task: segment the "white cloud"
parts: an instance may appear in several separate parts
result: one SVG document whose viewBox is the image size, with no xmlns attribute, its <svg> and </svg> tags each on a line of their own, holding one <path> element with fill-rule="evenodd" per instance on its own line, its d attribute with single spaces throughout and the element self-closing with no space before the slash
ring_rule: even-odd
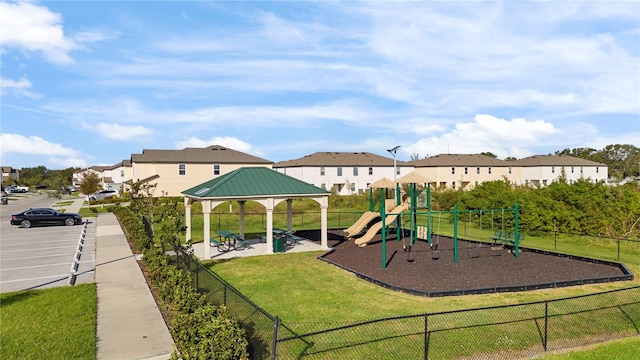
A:
<svg viewBox="0 0 640 360">
<path fill-rule="evenodd" d="M 45 7 L 29 2 L 20 2 L 16 3 L 2 2 L 0 14 L 0 42 L 4 51 L 6 47 L 28 52 L 42 52 L 48 61 L 55 63 L 69 63 L 73 61 L 68 53 L 77 46 L 70 38 L 65 36 L 62 26 L 62 19 L 60 15 L 52 12 Z"/>
<path fill-rule="evenodd" d="M 196 137 L 192 137 L 188 139 L 176 142 L 176 148 L 181 149 L 189 147 L 204 148 L 213 145 L 220 145 L 234 150 L 259 156 L 263 156 L 263 153 L 253 149 L 252 145 L 235 137 L 227 136 L 217 136 L 207 139 L 201 139 Z"/>
<path fill-rule="evenodd" d="M 404 151 L 412 154 L 417 153 L 423 156 L 431 156 L 443 153 L 470 153 L 491 152 L 502 158 L 511 156 L 519 158 L 533 154 L 528 148 L 535 146 L 546 138 L 560 132 L 551 123 L 540 120 L 531 121 L 520 119 L 505 120 L 489 115 L 476 115 L 473 122 L 459 123 L 452 130 L 441 135 L 419 140 L 414 144 L 407 146 Z"/>
<path fill-rule="evenodd" d="M 72 167 L 85 168 L 89 166 L 87 161 L 79 158 L 70 157 L 68 158 L 49 158 L 48 163 L 52 164 L 55 168 L 64 169 Z M 112 163 L 108 165 L 113 165 Z"/>
<path fill-rule="evenodd" d="M 0 150 L 3 157 L 8 154 L 15 153 L 34 155 L 62 156 L 75 157 L 82 155 L 77 151 L 59 144 L 50 142 L 40 137 L 34 136 L 24 136 L 19 134 L 3 133 L 0 136 Z"/>
<path fill-rule="evenodd" d="M 30 80 L 25 77 L 21 77 L 18 81 L 12 79 L 4 78 L 0 77 L 0 85 L 1 91 L 3 95 L 10 91 L 18 95 L 36 99 L 42 98 L 42 95 L 29 91 L 32 87 Z"/>
<path fill-rule="evenodd" d="M 151 129 L 138 125 L 125 125 L 114 123 L 100 123 L 96 125 L 85 124 L 84 127 L 93 129 L 99 136 L 109 139 L 124 141 L 137 140 L 142 140 L 142 138 L 146 138 L 152 136 L 155 132 Z"/>
</svg>

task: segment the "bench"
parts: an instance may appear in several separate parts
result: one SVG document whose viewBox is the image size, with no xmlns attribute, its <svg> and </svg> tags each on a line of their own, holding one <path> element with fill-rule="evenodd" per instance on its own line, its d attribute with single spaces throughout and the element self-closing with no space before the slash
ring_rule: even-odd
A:
<svg viewBox="0 0 640 360">
<path fill-rule="evenodd" d="M 238 243 L 242 244 L 242 249 L 246 249 L 248 247 L 249 243 L 248 241 L 243 238 L 240 235 L 236 234 L 235 234 L 233 235 L 234 239 L 234 243 Z M 238 246 L 236 244 L 235 249 L 238 250 Z"/>
<path fill-rule="evenodd" d="M 515 232 L 500 230 L 494 232 L 494 234 L 489 238 L 494 241 L 494 244 L 499 242 L 505 244 L 515 245 Z M 518 243 L 523 242 L 524 238 L 525 237 L 523 233 L 519 233 L 518 236 Z"/>
<path fill-rule="evenodd" d="M 229 249 L 224 243 L 214 239 L 211 239 L 209 240 L 210 244 L 208 244 L 212 247 L 216 247 L 217 248 L 219 252 L 225 252 L 229 251 Z"/>
<path fill-rule="evenodd" d="M 304 239 L 294 234 L 294 231 L 286 231 L 285 234 L 287 240 L 290 240 L 289 245 L 296 245 L 301 241 Z"/>
</svg>

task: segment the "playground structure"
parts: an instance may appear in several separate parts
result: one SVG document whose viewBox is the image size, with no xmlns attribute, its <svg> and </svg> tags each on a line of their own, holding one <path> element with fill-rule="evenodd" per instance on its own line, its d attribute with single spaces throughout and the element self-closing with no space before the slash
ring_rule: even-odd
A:
<svg viewBox="0 0 640 360">
<path fill-rule="evenodd" d="M 347 239 L 350 239 L 362 233 L 363 230 L 374 220 L 380 217 L 380 212 L 375 212 L 370 210 L 362 214 L 360 218 L 351 226 L 348 228 L 343 230 Z M 385 202 L 385 211 L 389 212 L 393 211 L 396 206 L 394 199 L 387 199 Z"/>
<path fill-rule="evenodd" d="M 361 247 L 366 246 L 366 244 L 374 238 L 377 233 L 381 230 L 383 226 L 383 222 L 379 221 L 370 227 L 364 235 L 354 240 L 355 244 Z M 384 224 L 385 227 L 389 226 L 396 222 L 397 218 L 405 211 L 409 208 L 409 204 L 404 203 L 396 207 L 390 212 L 386 213 Z"/>
<path fill-rule="evenodd" d="M 495 211 L 500 211 L 502 215 L 501 229 L 493 234 L 490 238 L 496 244 L 512 246 L 514 257 L 519 258 L 519 244 L 523 237 L 518 228 L 518 207 L 516 203 L 512 209 L 464 210 L 458 212 L 456 204 L 452 211 L 438 211 L 438 232 L 435 244 L 432 240 L 433 235 L 432 214 L 430 203 L 430 180 L 412 172 L 393 182 L 385 178 L 378 180 L 370 185 L 370 211 L 372 207 L 372 188 L 380 188 L 380 221 L 371 226 L 364 235 L 359 238 L 354 239 L 354 243 L 362 248 L 380 232 L 382 237 L 382 267 L 386 269 L 387 263 L 386 246 L 387 236 L 391 226 L 395 225 L 396 241 L 405 241 L 405 223 L 402 219 L 404 211 L 409 210 L 409 245 L 403 245 L 404 250 L 410 252 L 418 238 L 418 215 L 427 215 L 426 232 L 424 226 L 420 229 L 421 239 L 426 240 L 433 252 L 437 251 L 440 233 L 440 220 L 443 214 L 448 214 L 453 222 L 452 236 L 454 240 L 454 263 L 458 262 L 459 251 L 458 246 L 458 218 L 468 212 L 470 219 L 474 213 L 479 213 L 480 225 L 482 229 L 482 214 L 490 212 L 492 216 L 491 225 L 493 232 L 493 215 Z M 395 191 L 395 199 L 397 206 L 390 212 L 386 211 L 387 207 L 384 202 L 384 190 L 392 187 Z M 408 202 L 401 205 L 400 192 L 400 184 L 410 184 L 410 192 Z M 504 230 L 504 211 L 513 212 L 513 231 Z M 370 218 L 371 214 L 365 213 L 354 225 L 345 231 L 361 226 L 360 231 L 370 223 L 372 219 L 366 222 L 362 219 Z M 426 192 L 416 196 L 416 184 L 427 184 Z M 418 211 L 418 204 L 427 209 L 426 213 Z M 351 239 L 356 233 L 349 233 L 346 238 Z M 407 261 L 412 261 L 408 256 Z M 432 258 L 437 259 L 437 255 Z"/>
</svg>

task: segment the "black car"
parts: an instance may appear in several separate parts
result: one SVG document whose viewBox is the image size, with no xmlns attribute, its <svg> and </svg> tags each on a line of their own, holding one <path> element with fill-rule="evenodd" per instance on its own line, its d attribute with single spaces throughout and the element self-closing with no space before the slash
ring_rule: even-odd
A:
<svg viewBox="0 0 640 360">
<path fill-rule="evenodd" d="M 11 225 L 19 225 L 24 228 L 29 228 L 33 225 L 61 225 L 63 224 L 69 226 L 82 223 L 82 216 L 75 213 L 63 213 L 51 208 L 33 208 L 11 215 Z"/>
</svg>

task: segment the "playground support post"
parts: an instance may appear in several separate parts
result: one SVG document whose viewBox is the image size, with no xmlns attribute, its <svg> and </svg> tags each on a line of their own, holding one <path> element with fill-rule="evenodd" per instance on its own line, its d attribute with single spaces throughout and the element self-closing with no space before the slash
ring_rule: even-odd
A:
<svg viewBox="0 0 640 360">
<path fill-rule="evenodd" d="M 458 263 L 458 246 L 457 225 L 457 205 L 454 205 L 453 212 L 453 227 L 454 247 L 454 263 Z"/>
<path fill-rule="evenodd" d="M 386 257 L 386 226 L 384 225 L 386 222 L 385 199 L 384 193 L 384 189 L 380 188 L 380 213 L 382 225 L 382 263 L 383 269 L 386 269 L 387 262 Z"/>
<path fill-rule="evenodd" d="M 431 247 L 432 244 L 431 231 L 431 212 L 430 183 L 427 183 L 427 235 L 427 239 L 428 243 Z"/>
<path fill-rule="evenodd" d="M 397 215 L 395 222 L 396 230 L 396 238 L 399 243 L 401 236 L 401 225 L 400 227 L 401 221 L 401 215 Z M 396 185 L 395 192 L 396 206 L 398 206 L 401 204 L 400 191 L 400 186 L 397 182 Z"/>
<path fill-rule="evenodd" d="M 515 258 L 519 258 L 519 236 L 518 215 L 518 205 L 516 202 L 514 205 L 514 216 L 515 236 Z"/>
</svg>

